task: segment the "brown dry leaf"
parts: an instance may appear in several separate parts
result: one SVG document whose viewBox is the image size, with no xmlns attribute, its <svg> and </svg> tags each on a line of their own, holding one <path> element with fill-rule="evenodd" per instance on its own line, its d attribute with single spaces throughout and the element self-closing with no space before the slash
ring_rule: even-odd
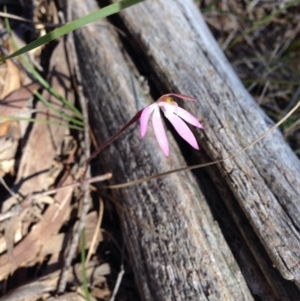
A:
<svg viewBox="0 0 300 301">
<path fill-rule="evenodd" d="M 2 161 L 9 160 L 14 158 L 15 154 L 18 144 L 18 139 L 16 139 L 13 137 L 8 135 L 6 136 L 0 137 L 0 161 Z M 12 125 L 13 128 L 16 125 Z M 17 127 L 16 130 L 18 129 Z"/>
<path fill-rule="evenodd" d="M 6 62 L 7 66 L 7 70 L 4 83 L 3 89 L 1 92 L 0 99 L 2 99 L 14 91 L 18 90 L 21 86 L 20 73 L 19 69 L 11 60 L 7 60 Z"/>
<path fill-rule="evenodd" d="M 2 100 L 0 100 L 0 122 L 4 122 L 5 120 L 9 120 L 9 116 L 10 117 L 28 117 L 28 110 L 30 114 L 31 111 L 27 109 L 31 108 L 30 107 L 30 100 L 32 100 L 32 94 L 40 88 L 40 85 L 36 83 L 32 83 L 32 84 L 23 87 L 19 89 L 14 91 L 8 95 Z M 4 118 L 7 116 L 8 118 Z"/>
<path fill-rule="evenodd" d="M 6 174 L 10 173 L 12 176 L 14 172 L 15 159 L 11 159 L 9 160 L 9 159 L 4 161 L 0 161 L 0 177 L 2 177 L 3 178 Z"/>
<path fill-rule="evenodd" d="M 61 272 L 59 271 L 55 271 L 48 275 L 26 284 L 10 292 L 0 299 L 3 301 L 30 301 L 45 300 L 44 295 L 48 293 L 53 292 L 56 290 L 57 283 Z M 105 296 L 104 301 L 109 299 L 110 292 L 105 280 L 104 276 L 110 274 L 110 268 L 108 264 L 98 264 L 90 263 L 86 268 L 87 278 L 92 279 L 96 278 L 99 279 L 99 284 L 103 289 L 103 296 Z M 77 284 L 77 283 L 82 281 L 82 267 L 80 263 L 74 265 L 74 269 L 70 269 L 68 276 L 68 282 Z M 56 299 L 46 299 L 49 300 L 58 300 Z M 68 293 L 62 296 L 69 295 Z"/>
<path fill-rule="evenodd" d="M 12 60 L 6 60 L 2 66 L 1 79 L 2 86 L 1 84 L 0 89 L 0 99 L 2 99 L 9 95 L 11 93 L 17 90 L 21 87 L 21 73 L 19 68 L 14 64 Z M 11 53 L 15 51 L 14 47 L 13 47 L 11 39 L 7 38 L 5 42 L 6 48 L 8 49 L 9 53 Z"/>
<path fill-rule="evenodd" d="M 96 286 L 92 287 L 90 293 L 90 294 L 96 298 L 96 300 L 108 300 L 110 295 L 111 295 L 111 292 L 108 287 L 103 287 L 103 282 L 102 282 L 100 287 Z"/>
<path fill-rule="evenodd" d="M 28 122 L 24 121 L 8 120 L 12 117 L 22 117 L 29 118 L 31 114 L 30 104 L 33 98 L 32 93 L 37 90 L 40 86 L 36 83 L 32 83 L 31 85 L 21 88 L 13 92 L 6 96 L 4 100 L 0 100 L 0 176 L 3 176 L 8 173 L 12 173 L 14 169 L 15 162 L 14 160 L 17 149 L 19 142 L 19 140 L 24 134 L 28 124 Z M 13 87 L 17 87 L 16 83 Z M 8 118 L 4 118 L 7 116 Z"/>
<path fill-rule="evenodd" d="M 23 195 L 48 189 L 48 184 L 47 180 L 49 175 L 49 171 L 53 163 L 53 159 L 59 154 L 62 142 L 67 129 L 63 126 L 52 124 L 34 123 L 30 135 L 26 143 L 20 163 L 16 184 L 22 184 L 18 192 Z M 71 87 L 71 74 L 70 76 L 63 40 L 61 40 L 53 52 L 50 63 L 49 83 L 58 93 L 66 98 L 71 102 L 75 99 Z M 56 121 L 60 119 L 59 115 L 54 113 L 42 103 L 38 101 L 37 108 L 37 118 L 43 120 L 52 121 Z M 46 99 L 60 111 L 64 110 L 64 105 L 52 96 L 45 90 L 42 95 Z"/>
<path fill-rule="evenodd" d="M 49 206 L 44 214 L 44 217 L 21 242 L 16 245 L 14 249 L 14 254 L 13 258 L 6 253 L 0 257 L 0 280 L 4 279 L 18 268 L 36 263 L 40 258 L 40 252 L 43 246 L 47 244 L 58 232 L 69 213 L 71 197 L 74 188 L 68 188 L 58 192 L 55 197 L 56 202 Z M 63 185 L 67 185 L 72 183 L 72 178 L 68 177 Z"/>
<path fill-rule="evenodd" d="M 60 233 L 51 239 L 47 244 L 43 245 L 40 254 L 43 258 L 51 253 L 51 258 L 48 263 L 48 265 L 56 264 L 59 260 L 62 250 L 67 251 L 68 247 L 69 246 L 65 246 L 66 242 L 70 242 L 72 233 Z M 95 227 L 97 223 L 97 213 L 94 211 L 88 214 L 85 226 L 86 248 L 90 247 L 95 231 Z M 97 238 L 97 242 L 99 243 L 103 240 L 103 236 L 101 232 L 99 232 Z M 76 223 L 73 228 L 74 230 L 78 228 L 78 223 Z"/>
<path fill-rule="evenodd" d="M 50 297 L 50 298 L 46 300 L 51 301 L 80 301 L 83 299 L 76 293 L 67 293 L 61 296 L 54 297 Z M 83 300 L 85 300 L 84 298 Z"/>
<path fill-rule="evenodd" d="M 19 234 L 17 238 L 16 236 L 16 232 L 20 233 L 21 229 L 21 222 L 25 213 L 24 210 L 21 214 L 13 216 L 5 222 L 4 237 L 6 244 L 6 248 L 8 253 L 11 258 L 13 258 L 13 248 L 15 243 L 19 241 L 21 238 Z"/>
<path fill-rule="evenodd" d="M 9 173 L 13 174 L 14 170 L 15 160 L 15 154 L 17 150 L 18 144 L 18 140 L 15 139 L 10 137 L 1 137 L 0 140 L 0 177 L 2 177 Z"/>
<path fill-rule="evenodd" d="M 1 137 L 5 136 L 8 131 L 9 125 L 10 125 L 10 121 L 8 120 L 5 121 L 1 123 L 0 124 L 0 137 Z"/>
</svg>

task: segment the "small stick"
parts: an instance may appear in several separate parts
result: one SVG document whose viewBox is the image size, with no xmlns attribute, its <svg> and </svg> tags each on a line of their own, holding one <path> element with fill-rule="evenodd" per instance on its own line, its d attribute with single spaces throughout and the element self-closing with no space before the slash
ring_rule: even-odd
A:
<svg viewBox="0 0 300 301">
<path fill-rule="evenodd" d="M 112 173 L 105 173 L 107 174 L 97 176 L 87 179 L 86 179 L 82 182 L 77 182 L 63 186 L 56 188 L 43 192 L 35 194 L 32 195 L 32 199 L 33 197 L 34 199 L 39 197 L 42 196 L 50 195 L 58 192 L 59 191 L 66 189 L 66 188 L 75 187 L 81 186 L 83 182 L 87 184 L 91 184 L 97 182 L 102 182 L 108 180 L 112 177 Z"/>
<path fill-rule="evenodd" d="M 0 176 L 0 181 L 3 186 L 12 197 L 17 197 L 15 193 L 8 187 L 2 176 Z"/>
<path fill-rule="evenodd" d="M 95 250 L 95 247 L 97 240 L 98 235 L 100 231 L 100 227 L 102 222 L 104 210 L 104 206 L 103 201 L 101 197 L 99 197 L 100 201 L 99 207 L 98 218 L 95 231 L 90 246 L 88 253 L 86 258 L 85 265 L 88 266 L 90 259 Z"/>
<path fill-rule="evenodd" d="M 65 261 L 59 281 L 58 286 L 58 293 L 60 294 L 65 291 L 69 267 L 70 267 L 76 251 L 79 241 L 80 236 L 83 229 L 86 221 L 86 217 L 90 206 L 90 196 L 89 187 L 86 181 L 82 181 L 81 187 L 83 194 L 83 204 L 81 214 L 79 220 L 78 226 L 76 230 L 73 235 L 70 248 Z M 78 59 L 76 53 L 73 33 L 71 33 L 68 38 L 69 38 L 69 44 L 74 65 L 75 74 L 77 79 L 79 100 L 82 112 L 84 124 L 84 151 L 85 157 L 87 161 L 86 166 L 84 171 L 83 180 L 88 172 L 89 174 L 89 167 L 90 147 L 89 124 L 88 112 L 87 107 L 87 103 L 83 93 L 83 88 L 81 84 L 82 81 L 81 76 L 79 69 Z M 66 14 L 68 22 L 71 19 L 71 15 L 70 4 L 67 0 L 67 10 Z"/>
<path fill-rule="evenodd" d="M 267 135 L 278 127 L 294 113 L 300 106 L 300 100 L 295 107 L 291 110 L 279 121 L 273 126 L 265 132 L 254 141 L 242 149 L 235 153 L 229 156 L 222 159 L 202 164 L 192 165 L 194 166 L 188 166 L 171 170 L 161 173 L 136 180 L 124 183 L 117 184 L 115 185 L 111 185 L 103 187 L 105 189 L 109 188 L 110 189 L 118 189 L 133 186 L 141 183 L 147 181 L 165 176 L 171 174 L 178 172 L 192 170 L 201 168 L 214 165 L 225 161 L 226 160 L 231 159 L 239 155 L 250 148 L 256 144 L 261 140 L 267 136 Z"/>
<path fill-rule="evenodd" d="M 118 276 L 115 287 L 114 288 L 113 293 L 110 299 L 110 301 L 114 301 L 120 286 L 123 276 L 125 272 L 123 264 L 121 265 L 121 269 L 118 275 Z"/>
<path fill-rule="evenodd" d="M 98 147 L 99 148 L 95 150 L 87 160 L 86 163 L 86 168 L 83 174 L 82 180 L 83 179 L 84 181 L 89 164 L 93 158 L 94 158 L 104 149 L 109 145 L 122 134 L 125 130 L 139 119 L 141 115 L 143 110 L 138 111 L 135 116 L 124 126 L 114 135 L 108 140 Z"/>
</svg>

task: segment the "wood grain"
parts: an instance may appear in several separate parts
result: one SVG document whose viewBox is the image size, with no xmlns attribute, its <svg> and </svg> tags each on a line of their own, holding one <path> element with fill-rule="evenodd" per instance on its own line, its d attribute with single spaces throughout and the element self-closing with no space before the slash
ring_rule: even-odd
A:
<svg viewBox="0 0 300 301">
<path fill-rule="evenodd" d="M 251 300 L 251 295 L 216 223 L 207 204 L 209 202 L 242 269 L 253 296 L 262 300 L 296 300 L 300 298 L 299 290 L 300 280 L 299 266 L 300 244 L 299 239 L 300 163 L 277 130 L 245 152 L 208 169 L 209 182 L 197 172 L 198 182 L 191 172 L 180 173 L 114 192 L 116 198 L 127 209 L 119 210 L 124 233 L 137 281 L 143 300 Z M 135 66 L 147 74 L 156 91 L 163 93 L 176 92 L 193 96 L 198 99 L 198 103 L 182 102 L 178 104 L 198 116 L 206 131 L 194 131 L 201 146 L 200 152 L 194 151 L 183 142 L 177 139 L 181 150 L 189 164 L 201 163 L 226 158 L 244 148 L 270 128 L 273 123 L 262 111 L 244 88 L 209 31 L 198 10 L 191 1 L 169 0 L 148 1 L 125 10 L 113 22 L 121 26 L 126 33 L 125 38 L 119 39 L 109 22 L 102 21 L 75 32 L 77 52 L 81 59 L 80 67 L 83 75 L 83 84 L 90 101 L 92 126 L 99 144 L 117 132 L 135 113 L 154 100 L 144 94 L 139 81 L 140 75 Z M 160 151 L 151 129 L 144 140 L 139 139 L 138 126 L 134 126 L 99 156 L 102 171 L 113 171 L 115 183 L 125 182 L 186 165 L 169 131 L 171 154 L 167 161 Z M 89 12 L 79 3 L 73 7 L 74 18 Z M 224 201 L 221 212 L 217 203 Z M 199 183 L 206 197 L 199 189 Z M 127 50 L 132 59 L 128 59 Z"/>
<path fill-rule="evenodd" d="M 198 115 L 207 130 L 197 134 L 203 148 L 213 161 L 230 156 L 248 145 L 270 128 L 273 123 L 257 105 L 242 85 L 208 29 L 201 15 L 192 1 L 170 0 L 146 1 L 122 12 L 121 19 L 130 33 L 129 39 L 133 39 L 135 45 L 143 54 L 156 78 L 156 82 L 166 90 L 190 95 L 199 99 L 197 104 L 184 102 L 184 107 Z M 300 221 L 300 186 L 299 182 L 300 170 L 299 161 L 284 140 L 279 131 L 275 131 L 247 151 L 218 165 L 219 170 L 266 250 L 274 264 L 285 279 L 295 282 L 300 288 L 300 267 L 299 263 L 300 249 L 299 231 Z M 200 162 L 199 156 L 194 155 L 193 163 Z"/>
<path fill-rule="evenodd" d="M 240 271 L 217 225 L 214 221 L 204 197 L 198 187 L 196 180 L 190 172 L 185 172 L 143 183 L 140 185 L 120 190 L 114 192 L 114 197 L 124 208 L 119 211 L 124 234 L 139 289 L 143 300 L 253 300 Z M 89 98 L 92 127 L 98 143 L 102 143 L 121 128 L 140 109 L 154 100 L 143 93 L 138 74 L 111 25 L 103 21 L 84 28 L 75 32 L 75 39 L 85 91 Z M 185 163 L 179 150 L 170 134 L 168 133 L 173 154 L 167 160 L 159 149 L 151 128 L 145 140 L 140 140 L 138 124 L 136 124 L 98 156 L 102 166 L 100 173 L 104 170 L 113 172 L 113 178 L 116 183 L 140 178 L 176 167 L 183 166 Z M 72 6 L 74 19 L 88 12 L 81 1 Z"/>
</svg>

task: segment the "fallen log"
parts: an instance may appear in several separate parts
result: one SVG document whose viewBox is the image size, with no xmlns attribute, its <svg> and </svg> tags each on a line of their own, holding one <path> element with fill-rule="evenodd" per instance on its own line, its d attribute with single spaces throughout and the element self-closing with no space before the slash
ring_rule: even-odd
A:
<svg viewBox="0 0 300 301">
<path fill-rule="evenodd" d="M 250 144 L 270 128 L 271 121 L 256 104 L 236 76 L 208 29 L 192 1 L 161 1 L 147 2 L 122 12 L 121 17 L 137 46 L 147 55 L 152 69 L 167 90 L 177 91 L 199 98 L 198 104 L 184 103 L 184 107 L 199 114 L 207 129 L 198 136 L 210 158 L 214 160 L 226 158 Z M 299 235 L 300 217 L 300 187 L 299 183 L 300 169 L 299 161 L 282 137 L 279 131 L 275 131 L 244 153 L 218 164 L 219 169 L 242 209 L 252 225 L 276 267 L 286 279 L 293 281 L 300 287 L 300 267 L 299 263 L 300 247 Z"/>
<path fill-rule="evenodd" d="M 264 300 L 297 300 L 300 296 L 299 290 L 292 282 L 300 286 L 299 259 L 300 248 L 299 235 L 299 187 L 300 166 L 299 161 L 284 141 L 280 133 L 276 130 L 247 151 L 217 164 L 215 168 L 207 169 L 211 179 L 202 188 L 207 197 L 199 190 L 197 181 L 191 172 L 182 172 L 113 192 L 129 213 L 120 212 L 122 227 L 139 289 L 144 300 L 253 300 L 238 267 L 207 205 L 207 200 L 213 207 L 217 199 L 225 201 L 222 213 L 226 211 L 237 236 L 245 240 L 240 244 L 245 252 L 239 256 L 253 257 L 251 263 L 244 259 L 239 261 L 242 270 L 246 271 L 249 264 L 256 269 L 257 280 L 246 279 L 253 296 L 258 295 Z M 199 117 L 205 126 L 205 131 L 195 133 L 204 150 L 199 152 L 189 150 L 187 160 L 190 164 L 227 158 L 244 148 L 269 129 L 272 123 L 255 103 L 238 79 L 210 33 L 192 1 L 159 0 L 145 2 L 122 12 L 116 22 L 124 24 L 128 36 L 121 41 L 109 23 L 103 21 L 74 32 L 83 80 L 83 85 L 89 99 L 92 125 L 97 141 L 101 144 L 120 129 L 140 109 L 152 102 L 151 97 L 143 92 L 135 65 L 144 65 L 151 70 L 151 79 L 160 92 L 177 92 L 196 97 L 199 101 L 195 103 L 183 103 L 185 108 Z M 136 124 L 98 156 L 104 171 L 113 171 L 115 183 L 126 182 L 185 165 L 180 151 L 169 133 L 171 155 L 167 160 L 158 148 L 152 130 L 141 142 Z M 77 18 L 88 12 L 78 0 L 72 5 L 73 17 Z M 133 62 L 122 45 L 127 42 L 127 48 L 131 54 L 130 40 L 134 45 Z M 186 145 L 179 142 L 182 152 L 186 153 Z M 224 215 L 216 214 L 221 223 Z M 260 290 L 255 293 L 255 285 L 260 285 Z M 233 252 L 238 257 L 238 246 Z M 272 264 L 277 268 L 281 275 L 274 268 Z"/>
</svg>

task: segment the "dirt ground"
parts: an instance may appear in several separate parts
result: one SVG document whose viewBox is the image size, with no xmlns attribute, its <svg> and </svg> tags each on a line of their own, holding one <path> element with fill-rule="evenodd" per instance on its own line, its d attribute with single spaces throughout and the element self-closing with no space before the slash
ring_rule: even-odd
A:
<svg viewBox="0 0 300 301">
<path fill-rule="evenodd" d="M 78 90 L 60 39 L 27 54 L 25 60 L 21 58 L 5 61 L 0 64 L 0 192 L 1 211 L 0 216 L 0 296 L 5 300 L 50 300 L 56 296 L 57 289 L 64 286 L 66 292 L 61 300 L 84 300 L 84 282 L 88 282 L 91 300 L 113 300 L 113 290 L 117 292 L 115 300 L 139 300 L 130 266 L 128 262 L 114 205 L 107 199 L 100 198 L 95 187 L 91 186 L 89 193 L 92 201 L 89 205 L 85 203 L 80 185 L 71 185 L 80 180 L 85 168 L 85 148 L 82 119 L 72 106 L 81 111 Z M 208 0 L 194 2 L 202 13 L 213 34 L 245 86 L 265 112 L 277 123 L 299 100 L 300 90 L 300 1 L 260 1 Z M 14 0 L 7 3 L 8 14 L 1 13 L 1 53 L 5 55 L 26 44 L 63 23 L 61 1 L 47 0 L 25 1 Z M 300 120 L 298 111 L 282 125 L 281 131 L 296 154 L 300 156 Z M 31 72 L 33 67 L 57 91 L 63 93 L 68 86 L 66 97 L 70 104 L 67 108 L 36 81 L 36 75 Z M 84 236 L 78 232 L 78 224 L 85 209 L 87 213 Z M 73 273 L 64 273 L 66 258 L 74 251 L 70 261 Z M 8 34 L 4 21 L 5 16 L 9 18 L 14 36 Z M 63 82 L 56 79 L 53 71 L 67 75 Z M 75 235 L 80 236 L 80 246 L 72 245 L 72 239 Z M 70 184 L 68 189 L 57 189 Z M 108 173 L 102 180 L 110 178 Z M 52 108 L 42 100 L 47 100 Z M 0 11 L 5 12 L 3 4 Z"/>
</svg>

